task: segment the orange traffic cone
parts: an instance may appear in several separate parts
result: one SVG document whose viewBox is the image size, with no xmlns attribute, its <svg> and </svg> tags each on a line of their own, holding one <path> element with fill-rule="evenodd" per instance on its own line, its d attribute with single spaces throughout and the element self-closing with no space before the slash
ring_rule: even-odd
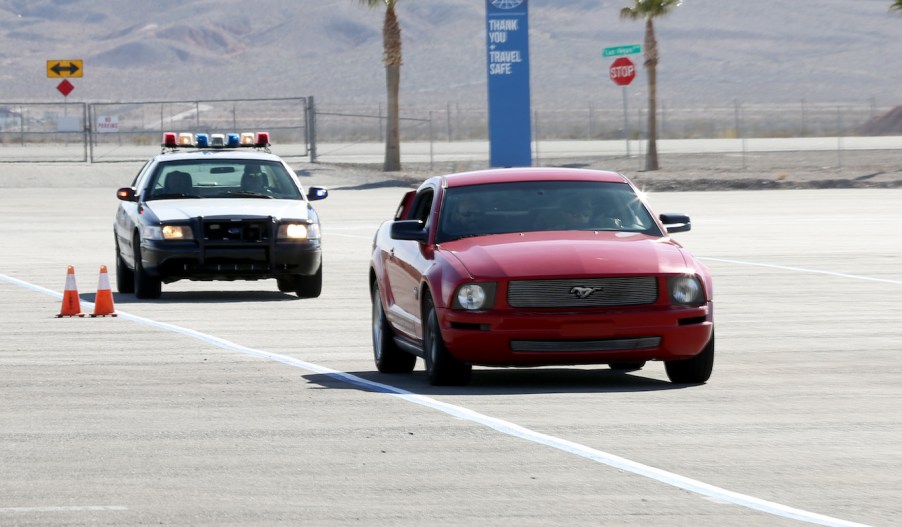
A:
<svg viewBox="0 0 902 527">
<path fill-rule="evenodd" d="M 118 316 L 114 311 L 113 301 L 107 269 L 106 265 L 101 265 L 99 283 L 95 299 L 95 307 L 94 312 L 90 315 L 91 317 L 104 316 Z"/>
<path fill-rule="evenodd" d="M 70 317 L 74 316 L 83 317 L 84 315 L 80 309 L 80 303 L 76 285 L 74 267 L 70 265 L 68 267 L 64 294 L 63 297 L 61 311 L 56 317 Z"/>
</svg>

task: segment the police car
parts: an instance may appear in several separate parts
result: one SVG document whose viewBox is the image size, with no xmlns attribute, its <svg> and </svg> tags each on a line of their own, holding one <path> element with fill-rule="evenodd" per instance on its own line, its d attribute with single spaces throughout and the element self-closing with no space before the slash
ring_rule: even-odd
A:
<svg viewBox="0 0 902 527">
<path fill-rule="evenodd" d="M 205 134 L 164 133 L 161 152 L 143 166 L 130 186 L 118 189 L 119 206 L 114 223 L 117 289 L 121 293 L 133 293 L 139 298 L 160 298 L 163 284 L 183 280 L 247 280 L 276 279 L 279 291 L 296 293 L 301 298 L 319 297 L 322 285 L 321 228 L 319 218 L 310 202 L 327 198 L 327 188 L 311 186 L 306 193 L 296 174 L 280 157 L 271 153 L 268 132 L 253 133 Z"/>
</svg>

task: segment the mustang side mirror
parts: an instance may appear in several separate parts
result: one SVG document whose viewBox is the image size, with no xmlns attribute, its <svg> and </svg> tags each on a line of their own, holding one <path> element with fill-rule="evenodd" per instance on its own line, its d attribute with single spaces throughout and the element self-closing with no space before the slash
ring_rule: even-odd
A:
<svg viewBox="0 0 902 527">
<path fill-rule="evenodd" d="M 428 233 L 423 222 L 419 220 L 402 220 L 400 221 L 395 221 L 391 224 L 390 235 L 392 239 L 417 241 L 424 244 L 428 238 Z"/>
<path fill-rule="evenodd" d="M 661 214 L 659 217 L 665 228 L 668 233 L 686 232 L 691 230 L 691 222 L 689 216 L 682 214 Z"/>
</svg>

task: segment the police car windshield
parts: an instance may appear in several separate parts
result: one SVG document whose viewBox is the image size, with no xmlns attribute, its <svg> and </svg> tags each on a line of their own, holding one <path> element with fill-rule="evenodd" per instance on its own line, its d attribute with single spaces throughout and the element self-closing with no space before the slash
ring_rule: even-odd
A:
<svg viewBox="0 0 902 527">
<path fill-rule="evenodd" d="M 250 198 L 273 199 L 303 199 L 301 192 L 291 175 L 281 163 L 261 160 L 193 159 L 160 163 L 149 181 L 145 200 L 209 198 Z"/>
</svg>

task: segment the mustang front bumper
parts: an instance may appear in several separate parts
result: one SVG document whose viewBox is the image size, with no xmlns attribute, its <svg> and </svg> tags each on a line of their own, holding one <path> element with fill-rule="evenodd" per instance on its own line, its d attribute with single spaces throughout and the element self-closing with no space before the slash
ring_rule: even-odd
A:
<svg viewBox="0 0 902 527">
<path fill-rule="evenodd" d="M 471 364 L 502 366 L 530 366 L 608 363 L 612 362 L 687 359 L 701 352 L 713 334 L 712 306 L 710 302 L 705 306 L 694 308 L 664 308 L 656 307 L 587 313 L 565 312 L 468 312 L 441 308 L 438 312 L 442 336 L 450 353 L 458 359 Z"/>
</svg>

